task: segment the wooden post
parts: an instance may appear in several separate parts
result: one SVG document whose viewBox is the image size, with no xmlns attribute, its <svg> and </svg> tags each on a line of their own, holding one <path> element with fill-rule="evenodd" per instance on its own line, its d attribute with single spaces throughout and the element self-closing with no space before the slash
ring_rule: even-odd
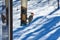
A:
<svg viewBox="0 0 60 40">
<path fill-rule="evenodd" d="M 21 26 L 25 26 L 27 23 L 27 0 L 21 0 Z"/>
</svg>

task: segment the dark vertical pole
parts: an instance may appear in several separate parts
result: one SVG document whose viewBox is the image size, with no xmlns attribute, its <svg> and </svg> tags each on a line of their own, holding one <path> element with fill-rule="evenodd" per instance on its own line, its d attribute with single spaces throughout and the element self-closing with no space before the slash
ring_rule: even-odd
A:
<svg viewBox="0 0 60 40">
<path fill-rule="evenodd" d="M 7 1 L 9 2 L 9 26 L 10 36 L 10 40 L 13 40 L 13 31 L 12 33 L 13 25 L 13 15 L 12 4 L 12 0 Z"/>
<path fill-rule="evenodd" d="M 58 2 L 58 10 L 59 8 L 59 0 L 57 0 Z"/>
<path fill-rule="evenodd" d="M 21 0 L 21 26 L 25 26 L 27 23 L 27 0 Z"/>
</svg>

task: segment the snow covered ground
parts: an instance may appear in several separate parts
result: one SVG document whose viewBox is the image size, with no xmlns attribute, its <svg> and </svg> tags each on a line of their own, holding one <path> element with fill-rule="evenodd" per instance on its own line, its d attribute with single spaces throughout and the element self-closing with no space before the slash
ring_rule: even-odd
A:
<svg viewBox="0 0 60 40">
<path fill-rule="evenodd" d="M 29 16 L 32 11 L 34 13 L 34 17 L 30 25 L 29 23 L 27 26 L 20 26 L 20 20 L 19 20 L 21 12 L 21 1 L 13 0 L 14 1 L 13 4 L 13 40 L 60 40 L 60 9 L 58 9 L 57 0 L 30 0 L 28 1 L 27 10 L 27 16 L 28 14 L 27 18 Z M 56 37 L 56 35 L 57 35 L 57 36 Z"/>
<path fill-rule="evenodd" d="M 49 0 L 30 0 L 30 1 L 28 1 L 28 5 L 27 6 L 29 7 L 27 8 L 27 14 L 28 14 L 28 17 L 32 11 L 34 13 L 34 18 L 33 21 L 31 22 L 32 23 L 27 25 L 27 26 L 20 26 L 20 20 L 19 21 L 17 21 L 21 17 L 17 15 L 20 15 L 20 13 L 21 11 L 20 10 L 22 9 L 20 7 L 22 6 L 18 4 L 15 4 L 19 6 L 16 6 L 13 9 L 14 10 L 14 16 L 13 17 L 14 17 L 14 24 L 13 24 L 14 26 L 13 26 L 13 40 L 53 40 L 54 39 L 54 40 L 60 40 L 60 9 L 57 8 L 59 6 L 57 5 L 57 0 L 50 0 L 50 1 Z M 19 10 L 17 10 L 18 8 Z M 49 2 L 48 1 L 49 1 Z M 20 9 L 19 8 L 20 8 Z M 17 10 L 17 11 L 16 10 Z M 58 35 L 57 34 L 58 34 Z M 56 35 L 57 35 L 57 36 Z"/>
<path fill-rule="evenodd" d="M 29 16 L 32 11 L 34 13 L 34 20 L 36 17 L 39 17 L 39 16 L 46 16 L 49 15 L 50 13 L 57 9 L 57 0 L 53 0 L 49 2 L 49 5 L 47 0 L 43 0 L 42 2 L 38 3 L 39 1 L 41 1 L 41 0 L 36 0 L 34 1 L 34 0 L 30 0 L 30 1 L 28 1 L 28 4 L 27 7 L 29 7 L 27 8 L 27 12 L 28 14 L 27 15 Z M 21 14 L 21 1 L 19 1 L 15 4 L 15 6 L 13 6 L 13 25 L 15 29 L 15 25 L 16 27 L 20 27 L 20 20 L 18 20 L 20 18 L 20 14 Z M 44 4 L 45 1 L 45 6 L 41 5 Z M 55 4 L 52 3 L 56 2 Z M 57 13 L 60 14 L 60 13 Z M 17 9 L 19 9 L 17 10 Z M 47 11 L 47 10 L 49 10 Z M 47 2 L 47 3 L 46 2 Z M 52 4 L 53 4 L 53 5 Z M 42 7 L 41 7 L 42 6 Z M 55 14 L 55 13 L 54 13 Z M 18 20 L 18 21 L 17 21 Z M 18 24 L 17 24 L 18 23 Z"/>
</svg>

